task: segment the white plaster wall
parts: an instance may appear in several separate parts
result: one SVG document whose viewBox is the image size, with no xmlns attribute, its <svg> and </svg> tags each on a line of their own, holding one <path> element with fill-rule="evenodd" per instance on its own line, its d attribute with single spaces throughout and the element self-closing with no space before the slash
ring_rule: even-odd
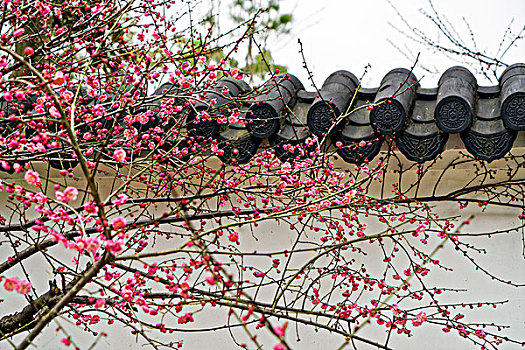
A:
<svg viewBox="0 0 525 350">
<path fill-rule="evenodd" d="M 443 294 L 439 297 L 440 302 L 510 301 L 495 309 L 487 307 L 469 312 L 472 321 L 485 321 L 510 325 L 511 329 L 503 332 L 510 337 L 525 340 L 525 290 L 494 282 L 491 278 L 478 271 L 449 244 L 435 256 L 454 270 L 451 274 L 433 268 L 427 281 L 429 285 L 460 288 L 469 290 L 461 293 Z M 523 255 L 523 231 L 490 237 L 467 238 L 478 246 L 487 248 L 487 254 L 476 256 L 477 262 L 503 279 L 525 284 L 525 259 Z M 468 233 L 483 232 L 519 225 L 519 210 L 494 207 L 482 212 L 475 204 L 460 212 L 456 203 L 442 203 L 435 209 L 443 216 L 459 215 L 463 218 L 475 216 L 468 228 Z M 394 336 L 389 344 L 393 349 L 475 349 L 473 345 L 452 333 L 444 334 L 438 326 L 425 326 L 418 329 L 410 339 L 405 336 Z M 222 330 L 205 333 L 191 331 L 167 336 L 154 333 L 154 337 L 173 340 L 184 340 L 184 349 L 236 349 L 232 336 L 240 343 L 245 342 L 254 348 L 241 328 L 237 327 L 230 331 Z M 241 229 L 242 250 L 272 251 L 290 247 L 297 235 L 288 229 L 286 224 L 262 224 L 253 236 L 249 229 Z M 299 326 L 296 330 L 290 323 L 286 339 L 294 349 L 337 349 L 342 343 L 341 337 L 325 331 Z M 109 327 L 102 321 L 96 329 L 107 332 L 110 336 L 99 340 L 95 348 L 106 349 L 139 349 L 143 342 L 132 335 L 126 330 L 116 325 Z M 179 327 L 190 330 L 194 327 L 213 327 L 227 322 L 227 309 L 218 307 L 195 315 L 195 323 Z M 43 278 L 33 281 L 39 293 L 47 290 L 47 280 L 52 277 L 46 261 L 40 256 L 36 256 L 26 265 L 31 275 L 40 274 Z M 64 327 L 82 349 L 89 347 L 97 338 L 73 326 L 70 319 L 59 319 L 59 324 Z M 59 341 L 64 336 L 55 334 L 56 324 L 52 324 L 36 342 L 38 348 L 48 349 L 65 348 Z M 9 301 L 0 304 L 1 313 L 6 314 L 17 310 L 26 303 L 22 296 L 7 292 L 0 287 L 0 297 Z M 383 266 L 378 249 L 372 246 L 367 257 L 356 257 L 356 264 L 365 263 L 370 271 L 382 271 Z M 450 172 L 446 181 L 448 189 L 461 187 L 467 177 L 472 174 L 472 168 L 462 167 Z M 359 335 L 380 341 L 386 337 L 384 329 L 371 325 L 363 328 Z M 265 331 L 254 331 L 265 348 L 271 348 L 276 341 Z M 174 240 L 159 239 L 156 248 L 169 249 L 175 246 Z M 292 266 L 299 266 L 312 254 L 303 254 L 294 259 Z M 253 263 L 267 269 L 270 259 L 253 258 Z M 74 257 L 60 248 L 53 249 L 56 258 Z M 441 171 L 439 163 L 428 180 L 429 185 L 434 181 Z M 259 297 L 270 300 L 275 290 L 263 290 Z M 106 179 L 99 184 L 109 192 L 113 179 Z M 444 153 L 445 160 L 457 156 L 457 149 Z M 9 247 L 4 244 L 0 249 L 0 257 L 5 258 Z M 517 344 L 504 344 L 501 349 L 521 349 Z M 5 275 L 18 275 L 22 272 L 16 267 Z M 502 164 L 496 162 L 490 165 L 493 169 L 505 169 Z M 315 232 L 308 232 L 308 239 L 314 240 L 319 238 Z M 358 349 L 372 349 L 373 347 L 357 343 Z M 9 349 L 9 344 L 0 342 L 0 349 Z M 0 203 L 6 203 L 5 193 L 1 193 Z M 413 181 L 415 173 L 410 173 L 406 181 Z M 370 223 L 370 233 L 374 233 L 374 223 Z M 422 188 L 422 195 L 431 188 Z M 22 339 L 17 336 L 13 341 L 17 343 Z M 275 324 L 285 321 L 273 319 Z M 342 167 L 349 167 L 343 163 L 337 163 Z"/>
</svg>

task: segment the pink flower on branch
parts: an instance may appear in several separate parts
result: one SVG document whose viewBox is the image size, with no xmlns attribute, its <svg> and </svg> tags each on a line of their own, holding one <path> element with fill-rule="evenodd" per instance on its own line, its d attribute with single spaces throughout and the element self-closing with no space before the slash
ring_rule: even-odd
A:
<svg viewBox="0 0 525 350">
<path fill-rule="evenodd" d="M 7 291 L 11 291 L 16 290 L 19 294 L 26 295 L 30 292 L 31 287 L 31 283 L 25 280 L 21 281 L 19 280 L 15 277 L 10 277 L 12 278 L 6 278 L 4 283 L 4 287 Z"/>
<path fill-rule="evenodd" d="M 49 110 L 50 115 L 55 118 L 58 119 L 62 118 L 60 113 L 57 109 L 57 108 L 53 106 Z"/>
<path fill-rule="evenodd" d="M 11 92 L 7 91 L 5 91 L 4 93 L 3 91 L 3 96 L 4 100 L 8 101 L 6 102 L 11 102 L 13 100 L 13 96 Z"/>
<path fill-rule="evenodd" d="M 194 322 L 194 318 L 193 317 L 190 313 L 186 313 L 185 315 L 179 317 L 178 322 L 180 324 L 184 324 L 192 322 Z"/>
<path fill-rule="evenodd" d="M 20 28 L 16 29 L 13 33 L 13 37 L 18 37 L 24 34 L 25 32 L 24 28 Z"/>
<path fill-rule="evenodd" d="M 40 192 L 34 195 L 34 200 L 37 202 L 42 203 L 46 203 L 47 201 L 47 196 L 44 194 Z"/>
<path fill-rule="evenodd" d="M 22 101 L 26 99 L 25 93 L 24 92 L 20 90 L 16 90 L 15 93 L 15 97 L 18 101 Z"/>
<path fill-rule="evenodd" d="M 64 203 L 68 203 L 75 200 L 77 198 L 78 194 L 78 190 L 74 187 L 67 187 L 63 192 L 59 191 L 56 192 L 56 198 L 60 201 Z"/>
<path fill-rule="evenodd" d="M 84 204 L 84 209 L 87 213 L 92 214 L 97 214 L 98 212 L 98 207 L 93 202 L 89 202 Z"/>
<path fill-rule="evenodd" d="M 117 255 L 121 253 L 124 249 L 124 241 L 121 239 L 117 239 L 119 240 L 112 240 L 106 241 L 106 245 L 105 246 L 106 250 L 112 254 L 113 255 Z"/>
<path fill-rule="evenodd" d="M 78 239 L 77 242 L 78 247 L 86 250 L 94 255 L 96 254 L 96 252 L 100 246 L 100 242 L 98 238 L 94 237 L 89 237 L 85 239 Z"/>
<path fill-rule="evenodd" d="M 20 281 L 16 288 L 16 290 L 19 294 L 26 295 L 30 292 L 31 287 L 31 283 L 25 280 L 21 281 Z"/>
<path fill-rule="evenodd" d="M 112 220 L 112 226 L 114 230 L 119 230 L 123 228 L 127 225 L 127 222 L 125 218 L 123 217 L 118 217 Z"/>
<path fill-rule="evenodd" d="M 106 300 L 104 299 L 97 299 L 95 303 L 94 302 L 94 307 L 97 309 L 104 307 L 106 304 Z"/>
<path fill-rule="evenodd" d="M 117 200 L 116 198 L 112 203 L 118 207 L 120 205 L 125 204 L 128 200 L 129 198 L 130 197 L 125 194 L 122 193 L 117 196 Z"/>
<path fill-rule="evenodd" d="M 204 279 L 209 283 L 207 284 L 214 285 L 215 283 L 215 277 L 212 275 L 208 276 Z"/>
<path fill-rule="evenodd" d="M 277 325 L 273 326 L 273 330 L 279 337 L 283 337 L 285 336 L 285 332 L 288 324 L 286 321 L 283 325 Z"/>
<path fill-rule="evenodd" d="M 66 78 L 63 73 L 64 72 L 58 71 L 57 73 L 56 71 L 54 78 L 53 76 L 52 83 L 55 85 L 60 86 L 66 83 Z"/>
<path fill-rule="evenodd" d="M 6 278 L 4 284 L 4 288 L 8 291 L 12 291 L 16 289 L 19 284 L 20 283 L 18 279 L 14 277 L 10 277 L 12 278 Z"/>
<path fill-rule="evenodd" d="M 25 181 L 31 185 L 34 185 L 38 187 L 41 187 L 42 185 L 39 175 L 39 173 L 30 169 L 31 170 L 28 170 L 24 176 Z"/>
<path fill-rule="evenodd" d="M 414 320 L 412 320 L 412 323 L 414 327 L 418 327 L 419 326 L 424 322 L 426 321 L 427 317 L 425 312 L 421 312 L 417 314 Z"/>
<path fill-rule="evenodd" d="M 237 232 L 233 232 L 229 234 L 229 241 L 234 242 L 238 242 L 239 238 L 239 234 Z"/>
<path fill-rule="evenodd" d="M 113 159 L 118 162 L 124 162 L 126 157 L 126 153 L 122 148 L 118 148 L 120 149 L 115 150 L 113 154 Z"/>
</svg>

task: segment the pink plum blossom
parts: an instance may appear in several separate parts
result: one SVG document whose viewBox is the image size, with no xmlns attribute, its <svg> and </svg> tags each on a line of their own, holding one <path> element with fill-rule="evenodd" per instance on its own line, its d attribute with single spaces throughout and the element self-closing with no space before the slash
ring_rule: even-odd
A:
<svg viewBox="0 0 525 350">
<path fill-rule="evenodd" d="M 37 186 L 38 187 L 42 186 L 42 182 L 40 182 L 40 176 L 36 171 L 29 169 L 24 176 L 24 178 L 28 184 Z"/>
<path fill-rule="evenodd" d="M 414 327 L 418 327 L 419 326 L 425 321 L 426 321 L 427 317 L 425 312 L 421 312 L 417 314 L 414 320 L 412 320 L 412 323 Z"/>
<path fill-rule="evenodd" d="M 286 321 L 283 325 L 277 325 L 273 326 L 273 329 L 276 334 L 281 337 L 283 337 L 285 336 L 285 332 L 288 324 Z"/>
<path fill-rule="evenodd" d="M 186 313 L 185 315 L 179 317 L 178 322 L 179 324 L 183 324 L 191 322 L 194 322 L 194 318 L 193 317 L 190 313 Z"/>
<path fill-rule="evenodd" d="M 112 220 L 112 226 L 114 230 L 119 230 L 123 228 L 127 225 L 127 222 L 125 218 L 121 217 L 118 217 Z"/>
<path fill-rule="evenodd" d="M 233 232 L 229 234 L 229 241 L 234 242 L 238 242 L 239 236 L 237 232 Z"/>
<path fill-rule="evenodd" d="M 107 251 L 111 253 L 113 255 L 117 255 L 121 253 L 124 249 L 124 241 L 121 239 L 117 239 L 119 240 L 110 240 L 106 241 L 105 247 Z"/>
<path fill-rule="evenodd" d="M 94 255 L 100 246 L 100 242 L 98 238 L 92 237 L 87 237 L 89 238 L 79 240 L 79 243 L 81 243 L 84 249 Z"/>
<path fill-rule="evenodd" d="M 130 197 L 125 194 L 122 193 L 117 196 L 117 200 L 116 198 L 112 203 L 118 207 L 120 205 L 125 204 L 128 200 L 129 198 Z"/>
<path fill-rule="evenodd" d="M 55 118 L 59 119 L 61 118 L 61 114 L 60 113 L 56 108 L 56 107 L 52 106 L 49 110 L 50 115 Z"/>
<path fill-rule="evenodd" d="M 25 295 L 29 293 L 31 288 L 31 283 L 25 280 L 21 281 L 19 280 L 15 277 L 10 277 L 12 278 L 6 278 L 4 282 L 4 287 L 7 291 L 11 291 L 15 290 L 20 294 Z"/>
<path fill-rule="evenodd" d="M 15 93 L 15 97 L 18 101 L 22 101 L 26 99 L 25 93 L 24 92 L 20 90 L 16 90 Z"/>
<path fill-rule="evenodd" d="M 64 72 L 59 71 L 57 72 L 56 72 L 54 77 L 53 78 L 52 83 L 55 85 L 61 86 L 62 85 L 66 82 L 66 78 L 63 73 Z"/>
<path fill-rule="evenodd" d="M 39 175 L 39 173 L 30 169 L 31 170 L 28 170 L 24 176 L 25 181 L 31 185 L 34 185 L 38 187 L 41 187 L 42 185 Z"/>
<path fill-rule="evenodd" d="M 20 282 L 16 277 L 12 277 L 10 278 L 6 278 L 4 282 L 4 288 L 8 291 L 12 291 L 16 289 L 20 283 Z"/>
<path fill-rule="evenodd" d="M 44 194 L 40 192 L 39 192 L 34 195 L 34 200 L 40 203 L 46 203 L 47 201 L 47 196 Z"/>
<path fill-rule="evenodd" d="M 116 149 L 113 154 L 113 159 L 118 162 L 124 162 L 126 157 L 126 152 L 121 148 L 117 149 Z"/>
<path fill-rule="evenodd" d="M 13 37 L 18 37 L 24 34 L 25 31 L 24 28 L 20 28 L 16 29 L 13 33 Z"/>
<path fill-rule="evenodd" d="M 3 91 L 3 96 L 4 100 L 8 101 L 6 102 L 11 102 L 13 100 L 13 96 L 10 91 L 5 91 L 4 93 Z"/>
<path fill-rule="evenodd" d="M 31 283 L 25 280 L 22 281 L 21 280 L 17 286 L 16 285 L 16 290 L 19 294 L 26 295 L 30 292 L 31 287 Z"/>
<path fill-rule="evenodd" d="M 87 213 L 92 214 L 97 214 L 98 212 L 98 207 L 93 202 L 89 202 L 84 204 L 84 209 Z"/>
<path fill-rule="evenodd" d="M 210 285 L 214 285 L 215 283 L 215 279 L 213 275 L 209 275 L 211 276 L 207 276 L 205 279 Z"/>
<path fill-rule="evenodd" d="M 56 198 L 60 201 L 64 203 L 67 203 L 73 201 L 77 198 L 78 194 L 78 190 L 74 187 L 71 187 L 71 186 L 66 188 L 63 192 L 59 191 L 56 192 Z"/>
<path fill-rule="evenodd" d="M 97 309 L 104 307 L 106 303 L 106 300 L 104 299 L 97 299 L 94 304 L 94 307 Z"/>
</svg>

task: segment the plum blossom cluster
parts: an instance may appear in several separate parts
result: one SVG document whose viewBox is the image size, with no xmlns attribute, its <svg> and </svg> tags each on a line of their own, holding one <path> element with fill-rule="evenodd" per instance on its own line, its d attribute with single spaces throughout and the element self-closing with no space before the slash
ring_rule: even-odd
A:
<svg viewBox="0 0 525 350">
<path fill-rule="evenodd" d="M 77 198 L 78 194 L 78 190 L 74 187 L 69 186 L 63 191 L 57 191 L 56 193 L 56 197 L 60 202 L 67 203 L 74 201 Z"/>
<path fill-rule="evenodd" d="M 19 280 L 18 278 L 14 277 L 11 277 L 7 278 L 3 278 L 4 280 L 3 284 L 6 291 L 15 291 L 20 294 L 25 295 L 27 295 L 31 290 L 31 283 L 26 280 Z"/>
</svg>

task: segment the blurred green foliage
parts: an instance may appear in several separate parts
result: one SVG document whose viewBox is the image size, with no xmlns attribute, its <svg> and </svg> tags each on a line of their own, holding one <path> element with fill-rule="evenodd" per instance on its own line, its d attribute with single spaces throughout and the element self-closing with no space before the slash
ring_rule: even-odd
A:
<svg viewBox="0 0 525 350">
<path fill-rule="evenodd" d="M 220 8 L 230 8 L 228 16 L 233 23 L 233 26 L 239 26 L 257 16 L 253 26 L 249 28 L 244 44 L 245 46 L 239 51 L 246 55 L 234 61 L 230 61 L 230 64 L 234 65 L 244 72 L 251 82 L 256 78 L 264 79 L 269 71 L 273 72 L 277 69 L 281 72 L 286 72 L 286 67 L 275 62 L 271 54 L 272 49 L 271 45 L 278 40 L 281 41 L 290 33 L 293 22 L 293 15 L 289 13 L 283 13 L 281 7 L 282 0 L 232 0 L 230 1 L 218 0 Z M 218 27 L 217 13 L 214 14 L 212 9 L 206 20 L 211 27 Z M 225 50 L 215 50 L 209 58 L 218 62 L 225 57 Z M 213 2 L 216 0 L 209 0 Z"/>
</svg>

